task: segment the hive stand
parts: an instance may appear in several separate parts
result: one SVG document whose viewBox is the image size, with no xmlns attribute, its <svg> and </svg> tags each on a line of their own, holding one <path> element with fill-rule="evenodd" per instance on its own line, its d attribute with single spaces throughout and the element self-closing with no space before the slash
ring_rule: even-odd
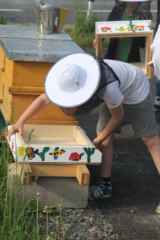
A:
<svg viewBox="0 0 160 240">
<path fill-rule="evenodd" d="M 101 33 L 96 33 L 97 44 L 96 51 L 96 56 L 98 57 L 102 57 L 102 39 L 106 38 L 110 38 L 131 37 L 145 37 L 145 60 L 143 64 L 143 62 L 131 63 L 129 64 L 132 64 L 142 69 L 147 78 L 150 79 L 152 78 L 152 70 L 148 65 L 148 61 L 149 63 L 152 59 L 152 53 L 150 49 L 150 45 L 152 44 L 153 38 L 153 31 L 149 31 L 151 32 L 132 32 L 128 33 L 124 32 L 114 33 L 105 33 L 107 34 Z"/>
<path fill-rule="evenodd" d="M 18 166 L 18 171 L 20 176 L 21 174 L 21 179 L 22 185 L 31 185 L 32 181 L 32 177 L 76 177 L 78 181 L 81 186 L 89 186 L 90 176 L 90 174 L 88 168 L 87 169 L 86 165 L 76 165 L 78 164 L 72 165 L 66 165 L 60 164 L 62 165 L 46 164 L 24 164 L 19 163 Z"/>
</svg>

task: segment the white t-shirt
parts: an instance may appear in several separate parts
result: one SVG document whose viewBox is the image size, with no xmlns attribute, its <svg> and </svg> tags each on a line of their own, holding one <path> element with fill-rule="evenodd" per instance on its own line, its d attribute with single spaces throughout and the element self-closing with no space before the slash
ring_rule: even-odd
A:
<svg viewBox="0 0 160 240">
<path fill-rule="evenodd" d="M 116 74 L 120 81 L 120 85 L 118 81 L 116 81 L 111 83 L 106 86 L 106 90 L 103 99 L 106 102 L 107 106 L 111 109 L 118 107 L 121 103 L 128 104 L 136 104 L 142 101 L 148 96 L 150 88 L 150 84 L 148 80 L 142 70 L 139 68 L 130 64 L 118 61 L 112 60 L 105 60 L 107 59 L 103 60 L 111 67 Z"/>
</svg>

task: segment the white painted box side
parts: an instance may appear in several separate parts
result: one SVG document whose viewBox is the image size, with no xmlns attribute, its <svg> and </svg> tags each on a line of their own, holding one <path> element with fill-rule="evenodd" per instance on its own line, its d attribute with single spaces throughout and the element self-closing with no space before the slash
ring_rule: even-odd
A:
<svg viewBox="0 0 160 240">
<path fill-rule="evenodd" d="M 112 33 L 116 33 L 118 34 L 123 32 L 126 33 L 131 33 L 132 31 L 139 32 L 152 32 L 151 27 L 151 20 L 135 20 L 131 21 L 114 21 L 96 22 L 95 24 L 96 34 L 100 33 L 103 34 Z"/>
<path fill-rule="evenodd" d="M 16 159 L 20 162 L 37 163 L 42 163 L 65 164 L 71 164 L 75 163 L 80 164 L 100 164 L 101 160 L 101 152 L 94 147 L 93 143 L 89 139 L 81 127 L 75 126 L 75 132 L 77 131 L 70 143 L 75 142 L 73 146 L 69 144 L 64 145 L 60 144 L 61 140 L 60 138 L 55 139 L 54 144 L 47 145 L 47 143 L 39 145 L 33 144 L 35 143 L 38 136 L 35 131 L 34 137 L 37 137 L 32 139 L 32 135 L 31 137 L 32 141 L 26 145 L 26 140 L 24 141 L 23 137 L 18 133 L 12 135 L 9 144 L 14 157 Z M 81 138 L 80 144 L 75 138 L 80 135 L 79 139 Z M 65 138 L 64 142 L 66 142 L 70 138 Z M 46 141 L 43 137 L 41 143 L 43 143 L 43 139 Z M 45 132 L 45 126 L 43 126 L 44 130 Z M 10 129 L 11 125 L 7 128 Z M 81 144 L 82 141 L 85 145 Z M 25 124 L 24 127 L 25 129 Z"/>
</svg>

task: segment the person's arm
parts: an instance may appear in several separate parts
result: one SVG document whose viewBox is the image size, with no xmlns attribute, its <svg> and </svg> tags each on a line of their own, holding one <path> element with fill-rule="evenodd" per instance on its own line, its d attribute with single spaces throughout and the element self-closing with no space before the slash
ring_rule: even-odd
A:
<svg viewBox="0 0 160 240">
<path fill-rule="evenodd" d="M 41 95 L 34 101 L 32 103 L 20 117 L 16 123 L 11 127 L 8 133 L 8 138 L 10 141 L 11 135 L 15 132 L 19 132 L 22 136 L 23 130 L 23 125 L 26 121 L 37 113 L 41 110 L 47 106 L 51 103 L 46 96 L 45 93 Z"/>
<path fill-rule="evenodd" d="M 112 133 L 116 131 L 117 127 L 119 126 L 122 121 L 124 117 L 124 113 L 123 106 L 121 103 L 119 106 L 113 109 L 109 109 L 112 115 L 111 119 L 110 120 L 103 131 L 102 132 L 98 137 L 93 140 L 93 144 L 95 145 L 97 149 L 99 149 L 102 142 L 108 138 Z"/>
<path fill-rule="evenodd" d="M 96 48 L 97 44 L 97 39 L 94 39 L 93 42 L 93 47 Z"/>
</svg>

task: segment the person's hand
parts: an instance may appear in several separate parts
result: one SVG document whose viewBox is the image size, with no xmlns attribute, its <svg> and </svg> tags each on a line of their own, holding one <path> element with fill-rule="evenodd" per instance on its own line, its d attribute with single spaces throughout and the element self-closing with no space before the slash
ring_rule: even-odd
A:
<svg viewBox="0 0 160 240">
<path fill-rule="evenodd" d="M 8 134 L 8 138 L 10 142 L 11 137 L 15 132 L 19 132 L 21 136 L 23 133 L 23 124 L 18 122 L 18 121 L 13 125 L 12 126 L 9 131 Z"/>
<path fill-rule="evenodd" d="M 101 146 L 102 141 L 98 140 L 98 138 L 95 138 L 93 141 L 93 143 L 97 149 L 100 149 L 100 144 Z"/>
<path fill-rule="evenodd" d="M 97 44 L 97 39 L 94 39 L 93 42 L 93 47 L 96 48 Z"/>
</svg>

